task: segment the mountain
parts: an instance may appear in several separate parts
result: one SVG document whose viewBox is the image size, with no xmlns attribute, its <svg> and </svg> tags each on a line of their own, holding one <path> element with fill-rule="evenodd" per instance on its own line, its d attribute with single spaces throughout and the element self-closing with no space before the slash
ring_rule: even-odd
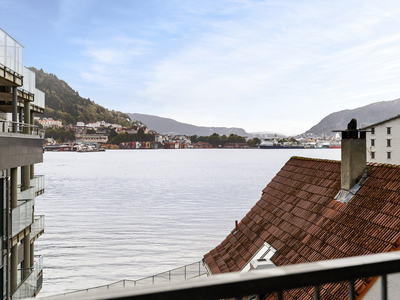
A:
<svg viewBox="0 0 400 300">
<path fill-rule="evenodd" d="M 226 135 L 235 134 L 246 137 L 248 134 L 244 129 L 240 128 L 214 127 L 207 127 L 197 126 L 189 124 L 179 122 L 172 119 L 160 117 L 152 115 L 141 114 L 135 113 L 126 113 L 132 120 L 137 120 L 147 125 L 150 129 L 154 130 L 159 133 L 166 134 L 179 134 L 188 135 L 209 136 L 215 133 L 222 135 Z"/>
<path fill-rule="evenodd" d="M 129 126 L 129 116 L 117 111 L 111 111 L 95 103 L 88 98 L 88 99 L 81 97 L 78 92 L 72 89 L 65 81 L 58 79 L 56 75 L 53 74 L 45 73 L 42 69 L 38 70 L 33 67 L 28 68 L 36 74 L 36 88 L 44 92 L 46 97 L 45 102 L 46 108 L 43 117 L 52 118 L 56 120 L 61 120 L 65 124 L 75 124 L 78 122 L 91 123 L 104 120 L 105 122 L 114 124 L 120 124 L 125 126 Z"/>
<path fill-rule="evenodd" d="M 347 125 L 350 121 L 353 118 L 357 119 L 358 128 L 363 123 L 376 123 L 381 121 L 395 116 L 400 113 L 400 98 L 395 100 L 389 101 L 383 101 L 370 104 L 365 106 L 350 110 L 344 110 L 340 111 L 330 114 L 324 118 L 317 124 L 305 132 L 305 134 L 312 133 L 316 135 L 326 134 L 331 135 L 333 130 L 342 130 L 347 128 Z"/>
</svg>

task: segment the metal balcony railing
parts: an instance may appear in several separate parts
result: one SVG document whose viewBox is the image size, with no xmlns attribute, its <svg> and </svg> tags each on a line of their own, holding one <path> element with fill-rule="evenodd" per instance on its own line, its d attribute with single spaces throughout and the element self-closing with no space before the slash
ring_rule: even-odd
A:
<svg viewBox="0 0 400 300">
<path fill-rule="evenodd" d="M 0 120 L 0 132 L 14 133 L 25 134 L 31 135 L 42 136 L 41 130 L 40 130 L 38 126 L 25 123 L 16 122 L 8 120 Z"/>
<path fill-rule="evenodd" d="M 380 299 L 388 299 L 386 278 L 388 274 L 400 272 L 400 251 L 386 253 L 324 261 L 305 264 L 300 264 L 273 268 L 244 273 L 230 273 L 213 276 L 196 280 L 173 282 L 165 284 L 101 291 L 94 293 L 78 294 L 71 294 L 49 297 L 48 300 L 66 299 L 138 299 L 142 300 L 153 299 L 173 300 L 178 299 L 222 299 L 231 298 L 242 299 L 242 297 L 264 295 L 274 293 L 276 299 L 284 299 L 282 291 L 298 288 L 314 286 L 314 300 L 320 299 L 319 291 L 321 285 L 328 283 L 334 283 L 346 281 L 349 283 L 348 299 L 354 299 L 354 279 L 377 276 L 382 276 L 381 293 Z M 395 295 L 392 299 L 396 299 L 400 295 Z"/>
<path fill-rule="evenodd" d="M 35 256 L 35 262 L 31 272 L 29 276 L 24 279 L 19 285 L 17 289 L 13 294 L 11 298 L 12 300 L 30 298 L 36 295 L 41 286 L 41 281 L 38 280 L 43 269 L 43 256 Z"/>
<path fill-rule="evenodd" d="M 207 272 L 204 266 L 202 261 L 190 264 L 161 273 L 136 280 L 121 280 L 110 284 L 87 289 L 83 290 L 76 291 L 64 294 L 62 295 L 68 295 L 72 294 L 76 295 L 89 293 L 94 292 L 101 290 L 105 290 L 130 287 L 148 285 L 156 284 L 164 282 L 179 281 L 192 279 L 207 275 Z"/>
</svg>

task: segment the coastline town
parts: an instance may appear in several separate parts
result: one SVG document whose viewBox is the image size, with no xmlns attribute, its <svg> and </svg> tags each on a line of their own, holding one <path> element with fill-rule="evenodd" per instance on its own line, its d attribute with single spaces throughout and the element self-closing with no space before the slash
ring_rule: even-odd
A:
<svg viewBox="0 0 400 300">
<path fill-rule="evenodd" d="M 101 151 L 108 149 L 179 149 L 192 148 L 196 149 L 215 148 L 234 148 L 238 149 L 259 148 L 263 149 L 298 148 L 307 148 L 311 149 L 326 148 L 340 148 L 341 139 L 339 133 L 332 136 L 322 136 L 316 137 L 311 134 L 287 138 L 270 134 L 258 134 L 251 137 L 243 137 L 232 134 L 228 136 L 224 135 L 221 136 L 215 133 L 208 137 L 200 137 L 196 135 L 166 134 L 160 134 L 150 129 L 142 123 L 137 121 L 130 127 L 124 127 L 119 124 L 109 124 L 104 121 L 86 124 L 78 121 L 76 125 L 63 125 L 61 121 L 50 118 L 36 118 L 37 123 L 45 132 L 45 151 L 76 151 L 80 152 Z"/>
</svg>

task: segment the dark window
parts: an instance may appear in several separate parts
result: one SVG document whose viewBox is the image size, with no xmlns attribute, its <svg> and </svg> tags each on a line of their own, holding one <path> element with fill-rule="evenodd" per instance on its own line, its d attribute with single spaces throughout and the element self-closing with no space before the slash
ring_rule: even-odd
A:
<svg viewBox="0 0 400 300">
<path fill-rule="evenodd" d="M 375 128 L 373 126 L 371 129 L 371 134 L 375 134 Z"/>
<path fill-rule="evenodd" d="M 391 147 L 391 139 L 387 139 L 387 147 Z"/>
<path fill-rule="evenodd" d="M 371 139 L 371 146 L 375 146 L 375 139 Z"/>
<path fill-rule="evenodd" d="M 387 127 L 387 134 L 391 134 L 391 127 Z"/>
<path fill-rule="evenodd" d="M 387 152 L 387 159 L 391 159 L 391 152 Z"/>
<path fill-rule="evenodd" d="M 371 159 L 375 159 L 375 152 L 371 152 Z"/>
</svg>

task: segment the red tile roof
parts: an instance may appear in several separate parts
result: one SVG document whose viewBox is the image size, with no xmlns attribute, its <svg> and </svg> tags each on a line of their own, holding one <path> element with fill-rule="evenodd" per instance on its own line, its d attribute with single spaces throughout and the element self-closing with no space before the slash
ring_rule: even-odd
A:
<svg viewBox="0 0 400 300">
<path fill-rule="evenodd" d="M 277 250 L 271 260 L 278 266 L 386 252 L 396 250 L 400 245 L 400 166 L 381 164 L 368 164 L 369 177 L 353 198 L 346 205 L 333 199 L 340 190 L 341 166 L 340 161 L 334 161 L 292 157 L 264 190 L 261 198 L 240 222 L 235 230 L 217 247 L 205 255 L 205 261 L 213 274 L 240 271 L 262 246 L 266 242 Z M 321 294 L 324 299 L 343 299 L 348 292 L 346 284 L 327 284 L 322 287 Z M 309 299 L 312 294 L 311 288 L 285 291 L 285 299 Z M 356 292 L 359 296 L 365 291 L 372 279 L 356 281 Z"/>
</svg>

